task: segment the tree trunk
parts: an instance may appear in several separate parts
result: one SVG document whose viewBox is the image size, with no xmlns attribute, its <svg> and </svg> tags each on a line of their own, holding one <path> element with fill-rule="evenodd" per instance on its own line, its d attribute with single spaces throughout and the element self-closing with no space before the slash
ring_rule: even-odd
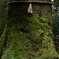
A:
<svg viewBox="0 0 59 59">
<path fill-rule="evenodd" d="M 7 20 L 6 21 L 5 28 L 0 40 L 0 49 L 1 47 L 0 52 L 0 56 L 2 56 L 1 59 L 5 59 L 3 58 L 9 59 L 13 58 L 14 59 L 49 59 L 47 58 L 51 59 L 55 59 L 57 53 L 56 53 L 54 44 L 53 43 L 53 36 L 52 29 L 52 25 L 51 12 L 52 14 L 51 9 L 51 5 L 46 3 L 47 4 L 43 3 L 38 3 L 32 2 L 33 13 L 28 13 L 28 9 L 30 2 L 22 2 L 24 3 L 20 2 L 12 2 L 14 3 L 9 3 L 8 16 Z M 3 55 L 2 53 L 3 51 Z"/>
</svg>

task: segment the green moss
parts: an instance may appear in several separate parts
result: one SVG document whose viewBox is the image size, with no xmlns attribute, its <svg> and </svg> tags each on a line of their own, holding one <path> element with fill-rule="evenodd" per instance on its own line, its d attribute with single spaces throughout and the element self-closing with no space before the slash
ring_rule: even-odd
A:
<svg viewBox="0 0 59 59">
<path fill-rule="evenodd" d="M 55 48 L 54 43 L 53 45 L 52 34 L 53 34 L 52 31 L 51 25 L 48 24 L 48 22 L 52 22 L 51 21 L 50 17 L 51 15 L 49 11 L 48 13 L 48 10 L 45 9 L 46 7 L 42 9 L 42 11 L 40 11 L 42 14 L 42 16 L 36 13 L 30 14 L 27 13 L 27 6 L 28 8 L 27 4 L 24 8 L 23 6 L 21 11 L 21 9 L 18 9 L 19 5 L 18 7 L 13 5 L 12 6 L 11 8 L 11 4 L 10 7 L 8 18 L 6 21 L 6 24 L 5 29 L 2 36 L 0 40 L 2 44 L 3 48 L 2 47 L 3 51 L 3 54 L 1 59 L 4 59 L 4 57 L 8 59 L 8 58 L 12 59 L 10 58 L 17 59 L 49 59 L 47 58 L 54 59 L 55 58 L 57 54 Z M 6 46 L 3 46 L 3 43 L 6 42 L 7 40 Z M 50 14 L 50 15 L 49 17 L 47 14 L 47 13 Z M 7 50 L 9 52 L 4 52 Z M 43 9 L 45 12 L 43 13 Z M 35 44 L 34 46 L 34 42 L 35 40 Z M 13 6 L 14 9 L 12 9 Z M 15 12 L 16 10 L 17 12 L 18 13 Z M 12 14 L 9 13 L 13 12 L 12 13 Z M 47 20 L 50 19 L 50 21 Z M 21 12 L 18 11 L 20 10 Z M 37 48 L 38 46 L 38 50 Z M 10 55 L 12 56 L 9 56 Z"/>
<path fill-rule="evenodd" d="M 40 16 L 40 21 L 44 22 L 48 22 L 47 21 L 45 18 L 41 17 Z"/>
</svg>

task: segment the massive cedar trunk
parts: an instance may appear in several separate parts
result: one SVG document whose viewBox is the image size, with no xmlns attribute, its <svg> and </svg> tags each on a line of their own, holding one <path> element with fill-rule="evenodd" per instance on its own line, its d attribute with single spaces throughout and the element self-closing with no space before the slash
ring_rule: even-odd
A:
<svg viewBox="0 0 59 59">
<path fill-rule="evenodd" d="M 0 56 L 2 56 L 2 57 L 1 59 L 7 58 L 8 59 L 12 59 L 10 58 L 17 59 L 49 59 L 47 58 L 51 59 L 55 59 L 57 53 L 56 53 L 54 44 L 53 43 L 53 38 L 52 34 L 53 36 L 52 29 L 52 25 L 51 12 L 52 14 L 51 9 L 51 5 L 46 3 L 47 4 L 43 3 L 38 3 L 32 2 L 33 13 L 31 13 L 31 14 L 26 11 L 28 11 L 28 7 L 30 3 L 31 2 L 22 2 L 24 3 L 20 2 L 12 2 L 14 3 L 9 3 L 8 16 L 7 21 L 6 19 L 5 29 L 1 37 L 0 42 L 0 49 L 1 47 L 0 52 Z M 35 1 L 37 0 L 33 0 Z"/>
</svg>

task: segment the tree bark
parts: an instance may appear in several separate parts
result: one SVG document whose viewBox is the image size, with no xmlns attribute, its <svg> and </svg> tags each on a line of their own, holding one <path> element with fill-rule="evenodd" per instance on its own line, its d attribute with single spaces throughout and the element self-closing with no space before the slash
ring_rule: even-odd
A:
<svg viewBox="0 0 59 59">
<path fill-rule="evenodd" d="M 51 9 L 51 5 L 49 4 L 41 3 L 43 4 L 39 3 L 31 3 L 32 4 L 33 12 L 34 13 L 30 13 L 26 12 L 28 11 L 28 8 L 30 3 L 24 2 L 23 3 L 21 2 L 17 3 L 19 2 L 14 2 L 16 3 L 9 3 L 8 16 L 7 21 L 6 19 L 5 29 L 1 37 L 0 42 L 1 45 L 0 46 L 1 49 L 0 50 L 1 51 L 0 54 L 2 55 L 1 59 L 7 58 L 8 59 L 8 58 L 12 59 L 10 58 L 21 59 L 19 58 L 24 59 L 49 59 L 47 58 L 53 59 L 55 58 L 57 53 L 56 52 L 55 47 L 53 43 L 53 37 L 52 28 L 52 24 L 51 13 L 52 13 Z M 3 55 L 2 53 L 3 51 Z"/>
</svg>

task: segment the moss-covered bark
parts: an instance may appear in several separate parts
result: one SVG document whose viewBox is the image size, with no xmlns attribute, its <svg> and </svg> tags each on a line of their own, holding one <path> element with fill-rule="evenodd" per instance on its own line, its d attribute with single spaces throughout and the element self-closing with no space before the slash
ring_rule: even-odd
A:
<svg viewBox="0 0 59 59">
<path fill-rule="evenodd" d="M 0 49 L 1 47 L 0 51 L 0 55 L 1 54 L 3 50 L 3 54 L 1 59 L 12 59 L 10 58 L 17 59 L 49 59 L 47 58 L 52 59 L 56 59 L 54 58 L 58 55 L 57 54 L 55 50 L 55 47 L 53 43 L 53 39 L 52 34 L 53 36 L 52 30 L 52 26 L 51 11 L 51 6 L 48 4 L 42 4 L 32 3 L 33 5 L 34 12 L 31 14 L 30 14 L 26 11 L 28 11 L 28 8 L 29 4 L 27 3 L 11 3 L 13 4 L 9 4 L 8 17 L 8 19 L 6 21 L 5 29 L 0 39 Z"/>
</svg>

